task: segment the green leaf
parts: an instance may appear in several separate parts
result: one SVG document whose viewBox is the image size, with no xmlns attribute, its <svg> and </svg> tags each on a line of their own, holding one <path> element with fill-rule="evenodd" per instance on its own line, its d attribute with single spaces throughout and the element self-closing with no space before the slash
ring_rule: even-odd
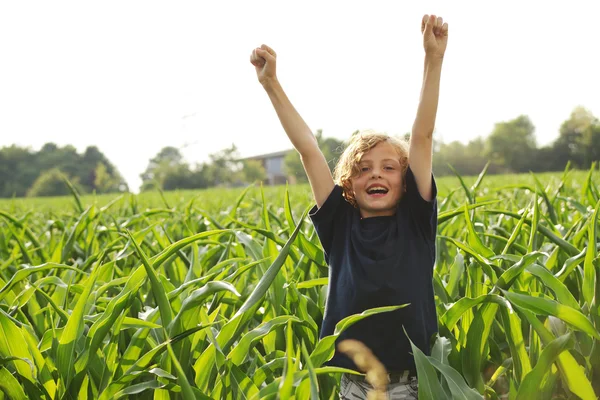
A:
<svg viewBox="0 0 600 400">
<path fill-rule="evenodd" d="M 484 351 L 496 313 L 499 305 L 492 303 L 485 303 L 475 314 L 467 334 L 467 348 L 461 351 L 462 370 L 465 377 L 471 386 L 475 387 L 482 394 L 485 388 L 481 373 L 481 366 L 485 355 Z"/>
<path fill-rule="evenodd" d="M 179 311 L 168 328 L 170 336 L 173 336 L 191 327 L 183 321 L 187 313 L 195 313 L 194 309 L 203 304 L 206 299 L 217 292 L 227 291 L 239 297 L 241 296 L 233 285 L 227 282 L 215 281 L 211 281 L 202 287 L 193 291 L 185 298 Z"/>
<path fill-rule="evenodd" d="M 446 236 L 438 235 L 439 238 L 448 241 L 452 243 L 457 247 L 464 251 L 475 259 L 482 268 L 484 272 L 492 281 L 496 281 L 497 277 L 496 273 L 494 272 L 493 267 L 489 260 L 481 255 L 471 247 L 451 237 Z"/>
<path fill-rule="evenodd" d="M 579 311 L 570 307 L 549 299 L 534 297 L 502 290 L 506 298 L 515 305 L 533 312 L 537 314 L 548 315 L 554 316 L 566 322 L 576 329 L 582 331 L 599 340 L 600 340 L 600 335 L 591 322 Z"/>
<path fill-rule="evenodd" d="M 126 231 L 138 254 L 146 271 L 148 277 L 150 281 L 152 293 L 154 298 L 157 303 L 160 312 L 162 325 L 166 328 L 172 322 L 172 310 L 166 294 L 164 286 L 161 283 L 156 273 L 153 268 L 152 262 L 149 260 L 134 238 L 129 230 Z"/>
<path fill-rule="evenodd" d="M 453 210 L 450 210 L 438 213 L 437 221 L 438 219 L 438 226 L 445 222 L 459 215 L 463 214 L 464 210 L 464 205 Z M 474 204 L 470 204 L 467 206 L 468 210 L 471 210 L 500 202 L 500 200 L 489 200 L 491 201 L 479 202 Z"/>
<path fill-rule="evenodd" d="M 304 342 L 302 342 L 302 353 L 305 361 L 309 376 L 308 381 L 310 384 L 310 400 L 319 400 L 319 389 L 317 377 L 315 370 Z M 306 398 L 309 396 L 300 396 L 298 392 L 299 398 Z"/>
<path fill-rule="evenodd" d="M 464 217 L 467 225 L 468 233 L 468 240 L 469 244 L 473 249 L 484 257 L 489 258 L 496 254 L 489 248 L 485 246 L 481 239 L 477 234 L 470 216 L 467 204 L 465 204 L 464 209 Z"/>
<path fill-rule="evenodd" d="M 74 271 L 80 274 L 84 274 L 84 272 L 74 267 L 63 264 L 51 263 L 48 263 L 37 266 L 27 267 L 20 269 L 15 273 L 11 277 L 9 281 L 0 289 L 0 301 L 4 299 L 4 298 L 15 285 L 19 282 L 25 279 L 32 274 L 45 271 L 52 269 L 64 269 Z"/>
<path fill-rule="evenodd" d="M 444 364 L 448 364 L 448 357 L 452 350 L 452 345 L 451 341 L 447 338 L 442 336 L 438 336 L 432 348 L 431 352 L 431 356 L 440 362 Z"/>
<path fill-rule="evenodd" d="M 9 399 L 16 400 L 24 400 L 28 399 L 24 391 L 22 386 L 14 376 L 4 367 L 0 366 L 0 391 L 7 395 Z"/>
<path fill-rule="evenodd" d="M 536 365 L 525 377 L 521 383 L 517 395 L 516 400 L 527 400 L 537 398 L 541 387 L 544 376 L 551 371 L 552 365 L 561 353 L 574 347 L 574 338 L 572 333 L 568 333 L 550 342 L 544 349 Z"/>
<path fill-rule="evenodd" d="M 558 224 L 558 219 L 554 208 L 552 203 L 549 198 L 546 191 L 536 176 L 532 173 L 531 172 L 531 176 L 532 176 L 534 180 L 539 193 L 540 193 L 542 197 L 546 204 L 548 213 L 553 224 L 556 225 Z"/>
<path fill-rule="evenodd" d="M 84 329 L 84 313 L 87 302 L 96 281 L 96 277 L 98 269 L 94 269 L 92 275 L 88 278 L 83 291 L 78 300 L 58 341 L 57 358 L 57 367 L 63 381 L 64 387 L 68 388 L 70 383 L 73 371 L 73 361 L 75 358 L 75 346 L 77 341 L 82 337 Z"/>
<path fill-rule="evenodd" d="M 132 385 L 125 389 L 116 393 L 113 399 L 119 399 L 123 397 L 138 394 L 143 392 L 147 390 L 152 390 L 154 391 L 161 388 L 165 386 L 165 384 L 161 383 L 156 380 L 151 380 L 153 381 L 148 381 Z"/>
<path fill-rule="evenodd" d="M 597 225 L 598 217 L 598 213 L 600 209 L 600 201 L 598 201 L 595 208 L 591 221 L 588 227 L 588 242 L 584 265 L 584 275 L 582 287 L 583 296 L 589 307 L 591 307 L 593 303 L 595 287 L 597 278 L 594 264 L 597 254 L 596 244 L 598 243 Z"/>
<path fill-rule="evenodd" d="M 513 372 L 517 382 L 521 382 L 523 377 L 531 370 L 531 364 L 528 356 L 522 329 L 522 321 L 513 310 L 507 307 L 501 307 L 499 311 L 500 311 L 501 320 L 506 334 L 506 341 L 509 347 L 514 367 Z"/>
<path fill-rule="evenodd" d="M 317 286 L 321 286 L 328 285 L 329 281 L 329 277 L 325 277 L 323 278 L 318 278 L 306 281 L 300 282 L 296 285 L 297 289 L 306 289 L 311 288 Z"/>
<path fill-rule="evenodd" d="M 481 394 L 467 385 L 460 373 L 450 366 L 443 363 L 434 357 L 429 357 L 425 356 L 432 366 L 442 373 L 447 382 L 452 395 L 452 400 L 483 400 L 484 398 Z M 421 381 L 419 379 L 419 387 Z"/>
<path fill-rule="evenodd" d="M 564 381 L 571 392 L 575 394 L 584 400 L 593 400 L 597 399 L 590 381 L 586 376 L 584 368 L 578 364 L 574 357 L 568 351 L 560 353 L 558 357 L 558 363 L 560 371 Z M 545 345 L 547 345 L 555 339 L 554 335 L 545 327 L 533 313 L 522 308 L 520 311 L 535 330 Z"/>
<path fill-rule="evenodd" d="M 6 313 L 0 307 L 0 357 L 4 358 L 13 357 L 12 364 L 19 375 L 33 383 L 37 382 L 36 372 L 32 370 L 32 357 L 30 353 L 26 342 L 20 330 Z M 29 362 L 22 361 L 29 360 Z"/>
<path fill-rule="evenodd" d="M 295 369 L 292 360 L 294 350 L 293 341 L 293 336 L 292 321 L 288 319 L 287 323 L 286 336 L 286 360 L 283 371 L 282 376 L 283 378 L 281 382 L 280 382 L 278 394 L 282 399 L 287 399 L 291 397 L 294 380 L 293 381 Z"/>
<path fill-rule="evenodd" d="M 572 256 L 578 254 L 580 251 L 573 245 L 564 239 L 559 237 L 554 233 L 547 227 L 541 224 L 538 224 L 538 230 L 551 241 L 560 247 L 564 251 L 568 254 Z M 506 210 L 485 210 L 484 212 L 492 214 L 497 214 L 509 216 L 513 218 L 518 219 L 523 218 L 520 214 Z M 532 221 L 529 219 L 525 219 L 525 223 L 532 224 Z"/>
<path fill-rule="evenodd" d="M 537 250 L 537 246 L 540 214 L 537 193 L 534 199 L 534 214 L 533 219 L 531 223 L 531 232 L 528 243 L 528 252 L 530 253 Z"/>
<path fill-rule="evenodd" d="M 174 353 L 170 343 L 167 341 L 167 347 L 168 353 L 177 373 L 179 383 L 182 389 L 182 395 L 184 400 L 195 400 L 195 395 L 190 385 L 186 376 L 185 372 L 181 366 Z"/>
<path fill-rule="evenodd" d="M 472 204 L 475 202 L 473 196 L 473 195 L 470 190 L 465 183 L 463 179 L 457 171 L 449 164 L 447 164 L 450 169 L 452 170 L 459 180 L 460 183 L 465 192 L 465 194 L 470 204 Z"/>
<path fill-rule="evenodd" d="M 227 356 L 227 357 L 233 364 L 238 365 L 242 364 L 245 360 L 247 356 L 251 355 L 250 351 L 257 341 L 261 339 L 268 334 L 274 329 L 281 325 L 288 323 L 288 321 L 303 322 L 295 316 L 287 315 L 283 315 L 264 322 L 256 328 L 242 336 L 239 342 L 235 345 Z"/>
<path fill-rule="evenodd" d="M 277 257 L 257 284 L 251 294 L 233 316 L 222 328 L 217 337 L 217 342 L 223 352 L 227 352 L 236 339 L 238 339 L 237 335 L 253 315 L 258 308 L 264 297 L 268 289 L 274 281 L 276 276 L 283 265 L 289 253 L 290 248 L 302 226 L 308 212 L 311 208 L 307 208 L 304 212 L 300 221 L 296 228 L 282 249 Z M 195 383 L 200 390 L 207 390 L 209 378 L 213 367 L 214 367 L 216 352 L 215 346 L 212 342 L 203 352 L 194 365 L 194 371 L 202 371 L 202 373 L 197 373 Z"/>
<path fill-rule="evenodd" d="M 317 344 L 310 357 L 314 366 L 319 367 L 324 363 L 330 360 L 335 353 L 335 343 L 340 334 L 357 322 L 369 316 L 387 312 L 391 312 L 407 306 L 409 304 L 403 304 L 405 305 L 380 307 L 367 310 L 359 314 L 353 314 L 341 320 L 337 323 L 333 334 L 323 337 Z"/>
<path fill-rule="evenodd" d="M 455 299 L 459 293 L 459 283 L 463 276 L 465 270 L 464 261 L 464 257 L 458 251 L 452 265 L 450 268 L 450 274 L 447 285 L 446 284 L 446 289 L 451 299 Z"/>
<path fill-rule="evenodd" d="M 523 225 L 527 215 L 527 212 L 523 212 L 523 215 L 515 227 L 511 235 L 508 239 L 506 243 L 504 248 L 501 253 L 502 255 L 507 254 L 510 249 L 515 243 L 515 242 L 519 236 Z"/>
<path fill-rule="evenodd" d="M 540 252 L 535 252 L 524 255 L 519 261 L 509 268 L 500 276 L 495 285 L 497 288 L 506 290 L 511 287 L 512 284 L 525 269 L 536 261 L 542 256 L 547 254 Z"/>
<path fill-rule="evenodd" d="M 232 391 L 235 399 L 247 399 L 256 394 L 258 394 L 259 390 L 258 388 L 248 376 L 247 374 L 242 371 L 239 367 L 232 363 L 228 363 L 228 367 L 230 372 L 230 378 L 232 385 Z"/>
<path fill-rule="evenodd" d="M 484 295 L 474 298 L 464 297 L 455 303 L 441 316 L 440 321 L 442 323 L 450 330 L 454 329 L 455 326 L 461 317 L 465 312 L 473 307 L 482 303 L 487 303 L 491 302 L 499 304 L 511 309 L 511 307 L 509 303 L 499 295 L 493 295 Z"/>
<path fill-rule="evenodd" d="M 566 286 L 549 271 L 545 267 L 538 264 L 534 264 L 526 267 L 527 271 L 541 280 L 545 286 L 551 289 L 555 294 L 558 301 L 562 304 L 571 307 L 575 309 L 579 309 L 579 304 Z"/>
<path fill-rule="evenodd" d="M 441 385 L 437 374 L 431 360 L 438 361 L 433 358 L 427 357 L 412 341 L 403 327 L 404 332 L 410 342 L 416 366 L 418 378 L 418 397 L 424 399 L 449 400 L 449 398 Z"/>
</svg>

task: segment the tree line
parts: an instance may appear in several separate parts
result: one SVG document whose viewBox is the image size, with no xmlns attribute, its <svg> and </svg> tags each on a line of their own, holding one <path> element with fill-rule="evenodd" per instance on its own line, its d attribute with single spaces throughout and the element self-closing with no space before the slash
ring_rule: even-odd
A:
<svg viewBox="0 0 600 400">
<path fill-rule="evenodd" d="M 576 107 L 560 127 L 557 139 L 549 145 L 538 147 L 535 133 L 535 127 L 528 116 L 521 115 L 511 120 L 495 124 L 493 131 L 486 137 L 479 137 L 466 143 L 458 141 L 444 143 L 434 138 L 433 171 L 438 176 L 458 173 L 465 176 L 479 174 L 489 161 L 488 174 L 554 171 L 563 171 L 568 161 L 576 169 L 588 169 L 594 161 L 600 161 L 600 121 L 588 110 L 583 107 Z M 48 142 L 37 152 L 16 145 L 0 148 L 0 197 L 51 196 L 69 194 L 69 189 L 65 182 L 67 178 L 80 193 L 109 193 L 130 191 L 117 169 L 97 147 L 91 145 L 80 155 L 72 145 L 61 147 Z M 186 161 L 179 150 L 171 146 L 163 148 L 149 162 L 146 169 L 140 176 L 142 180 L 141 191 L 157 190 L 196 189 L 218 186 L 242 186 L 254 182 L 267 180 L 267 174 L 261 162 L 253 159 L 241 159 L 237 147 L 232 146 L 210 155 L 207 162 L 191 164 Z M 332 171 L 344 148 L 344 142 L 335 138 L 325 137 L 320 129 L 315 135 L 319 145 Z M 298 182 L 306 182 L 307 178 L 297 152 L 291 150 L 284 159 L 284 173 Z"/>
<path fill-rule="evenodd" d="M 75 147 L 68 145 L 61 147 L 53 143 L 45 143 L 39 151 L 14 145 L 0 148 L 0 197 L 49 196 L 56 196 L 68 194 L 70 190 L 64 180 L 69 180 L 73 187 L 81 193 L 109 193 L 130 190 L 116 168 L 96 146 L 88 146 L 82 154 L 78 153 Z"/>
<path fill-rule="evenodd" d="M 600 160 L 600 121 L 588 110 L 583 107 L 576 107 L 567 120 L 562 123 L 556 140 L 550 144 L 542 147 L 538 146 L 535 134 L 535 127 L 528 116 L 521 115 L 511 120 L 495 124 L 493 131 L 485 138 L 481 136 L 466 143 L 458 141 L 444 143 L 434 138 L 433 170 L 437 177 L 457 173 L 464 176 L 479 174 L 489 161 L 488 174 L 557 171 L 563 171 L 568 161 L 575 169 L 589 169 L 592 162 Z M 255 160 L 240 160 L 236 145 L 210 156 L 210 162 L 190 167 L 176 148 L 165 148 L 150 162 L 145 173 L 141 175 L 143 181 L 142 190 L 150 190 L 160 186 L 163 190 L 194 188 L 205 188 L 215 186 L 236 186 L 266 179 L 266 173 L 261 163 Z M 344 141 L 324 136 L 321 129 L 314 134 L 332 172 L 344 148 Z M 298 153 L 292 150 L 284 158 L 284 173 L 289 177 L 294 177 L 296 182 L 307 182 L 307 178 Z M 409 139 L 411 133 L 406 133 L 405 139 Z"/>
</svg>

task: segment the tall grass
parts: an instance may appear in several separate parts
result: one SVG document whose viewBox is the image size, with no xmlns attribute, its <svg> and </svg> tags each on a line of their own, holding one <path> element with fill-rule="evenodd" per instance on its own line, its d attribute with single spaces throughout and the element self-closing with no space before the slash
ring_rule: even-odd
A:
<svg viewBox="0 0 600 400">
<path fill-rule="evenodd" d="M 157 195 L 89 196 L 54 199 L 7 200 L 0 203 L 0 399 L 110 399 L 117 398 L 193 399 L 336 398 L 341 369 L 323 365 L 333 354 L 336 337 L 356 321 L 406 305 L 369 310 L 339 322 L 333 335 L 318 340 L 326 296 L 327 270 L 322 249 L 306 213 L 312 205 L 308 186 L 289 187 L 165 193 L 164 197 Z M 414 347 L 422 399 L 528 399 L 571 398 L 596 399 L 600 392 L 600 296 L 597 225 L 600 201 L 595 173 L 568 172 L 538 176 L 439 178 L 439 225 L 434 283 L 440 330 L 430 357 Z"/>
</svg>

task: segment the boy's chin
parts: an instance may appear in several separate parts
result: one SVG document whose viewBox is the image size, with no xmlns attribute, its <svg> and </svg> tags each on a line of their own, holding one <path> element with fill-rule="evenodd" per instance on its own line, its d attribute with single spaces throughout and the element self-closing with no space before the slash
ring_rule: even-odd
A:
<svg viewBox="0 0 600 400">
<path fill-rule="evenodd" d="M 364 211 L 368 213 L 379 213 L 389 211 L 395 209 L 395 205 L 393 205 L 389 200 L 384 202 L 365 202 L 367 203 L 362 202 L 358 203 L 359 208 Z"/>
</svg>

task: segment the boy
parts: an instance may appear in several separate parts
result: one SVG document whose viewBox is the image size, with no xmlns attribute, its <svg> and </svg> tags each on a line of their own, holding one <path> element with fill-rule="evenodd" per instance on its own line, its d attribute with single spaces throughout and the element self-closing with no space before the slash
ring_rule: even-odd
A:
<svg viewBox="0 0 600 400">
<path fill-rule="evenodd" d="M 324 250 L 329 269 L 328 297 L 320 337 L 332 334 L 337 322 L 347 316 L 375 307 L 411 303 L 406 307 L 395 311 L 371 316 L 352 326 L 338 338 L 338 342 L 351 338 L 363 342 L 383 364 L 389 373 L 388 395 L 393 399 L 417 399 L 416 368 L 404 327 L 412 341 L 426 354 L 430 353 L 429 339 L 437 332 L 437 320 L 432 283 L 437 225 L 437 191 L 432 172 L 432 138 L 437 110 L 442 62 L 447 43 L 448 26 L 440 17 L 424 15 L 421 26 L 425 56 L 423 85 L 416 118 L 412 129 L 410 145 L 384 134 L 364 133 L 352 136 L 334 171 L 335 181 L 312 132 L 287 98 L 276 77 L 276 53 L 265 44 L 253 51 L 249 60 L 255 67 L 259 81 L 267 92 L 283 127 L 302 160 L 316 203 L 309 214 Z M 364 398 L 371 387 L 361 376 L 342 374 L 339 398 Z M 357 370 L 356 364 L 337 350 L 328 364 Z"/>
</svg>

